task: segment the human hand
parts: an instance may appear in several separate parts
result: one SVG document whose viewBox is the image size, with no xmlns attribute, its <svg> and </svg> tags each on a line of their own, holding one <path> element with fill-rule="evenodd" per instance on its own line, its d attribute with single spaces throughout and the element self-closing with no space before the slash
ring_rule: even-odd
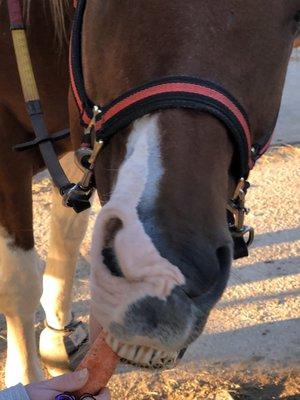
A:
<svg viewBox="0 0 300 400">
<path fill-rule="evenodd" d="M 33 383 L 24 387 L 30 399 L 31 400 L 54 400 L 56 395 L 60 394 L 64 392 L 72 392 L 76 391 L 80 389 L 84 386 L 88 379 L 88 369 L 77 371 L 48 380 L 40 382 Z M 108 389 L 104 389 L 99 395 L 93 397 L 97 400 L 110 400 L 110 395 Z"/>
</svg>

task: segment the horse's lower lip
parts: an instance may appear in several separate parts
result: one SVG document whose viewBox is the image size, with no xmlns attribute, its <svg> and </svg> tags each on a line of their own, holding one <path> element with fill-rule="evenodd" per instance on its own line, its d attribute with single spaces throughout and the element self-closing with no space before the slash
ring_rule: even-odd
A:
<svg viewBox="0 0 300 400">
<path fill-rule="evenodd" d="M 120 342 L 118 339 L 114 338 L 111 334 L 107 334 L 106 338 L 106 342 L 119 357 L 128 363 L 133 364 L 140 367 L 156 369 L 167 368 L 171 368 L 175 366 L 180 355 L 180 351 L 172 352 L 168 352 L 144 346 L 132 345 Z"/>
</svg>

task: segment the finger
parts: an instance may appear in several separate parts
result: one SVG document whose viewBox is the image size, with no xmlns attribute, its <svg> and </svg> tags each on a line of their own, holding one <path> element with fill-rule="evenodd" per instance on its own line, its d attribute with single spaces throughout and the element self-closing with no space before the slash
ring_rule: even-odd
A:
<svg viewBox="0 0 300 400">
<path fill-rule="evenodd" d="M 110 400 L 111 398 L 109 389 L 106 388 L 102 390 L 101 391 L 97 396 L 94 396 L 96 400 Z"/>
<path fill-rule="evenodd" d="M 84 370 L 77 371 L 57 377 L 45 382 L 45 385 L 48 389 L 53 390 L 60 392 L 71 392 L 76 391 L 83 387 L 86 383 L 88 379 L 88 370 L 86 369 L 82 369 Z"/>
</svg>

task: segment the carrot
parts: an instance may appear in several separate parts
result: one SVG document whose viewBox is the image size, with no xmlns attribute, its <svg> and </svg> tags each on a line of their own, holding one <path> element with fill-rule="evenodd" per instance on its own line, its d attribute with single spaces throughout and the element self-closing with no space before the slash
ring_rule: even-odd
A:
<svg viewBox="0 0 300 400">
<path fill-rule="evenodd" d="M 119 358 L 105 342 L 105 335 L 102 331 L 91 346 L 88 352 L 77 368 L 76 370 L 87 368 L 89 372 L 89 377 L 87 382 L 85 386 L 75 393 L 76 396 L 80 396 L 87 393 L 94 395 L 98 394 L 100 390 L 106 386 L 109 380 L 113 374 L 119 360 Z"/>
</svg>

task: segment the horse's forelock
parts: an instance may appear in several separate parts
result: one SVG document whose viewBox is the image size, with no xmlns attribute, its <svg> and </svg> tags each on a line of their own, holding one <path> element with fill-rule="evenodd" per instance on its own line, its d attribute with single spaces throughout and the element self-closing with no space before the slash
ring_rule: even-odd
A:
<svg viewBox="0 0 300 400">
<path fill-rule="evenodd" d="M 65 40 L 67 40 L 66 21 L 66 11 L 68 10 L 69 6 L 71 0 L 43 0 L 49 2 L 54 23 L 54 26 L 57 38 L 60 44 Z M 31 6 L 32 0 L 23 0 L 24 13 L 27 20 L 30 21 Z"/>
</svg>

